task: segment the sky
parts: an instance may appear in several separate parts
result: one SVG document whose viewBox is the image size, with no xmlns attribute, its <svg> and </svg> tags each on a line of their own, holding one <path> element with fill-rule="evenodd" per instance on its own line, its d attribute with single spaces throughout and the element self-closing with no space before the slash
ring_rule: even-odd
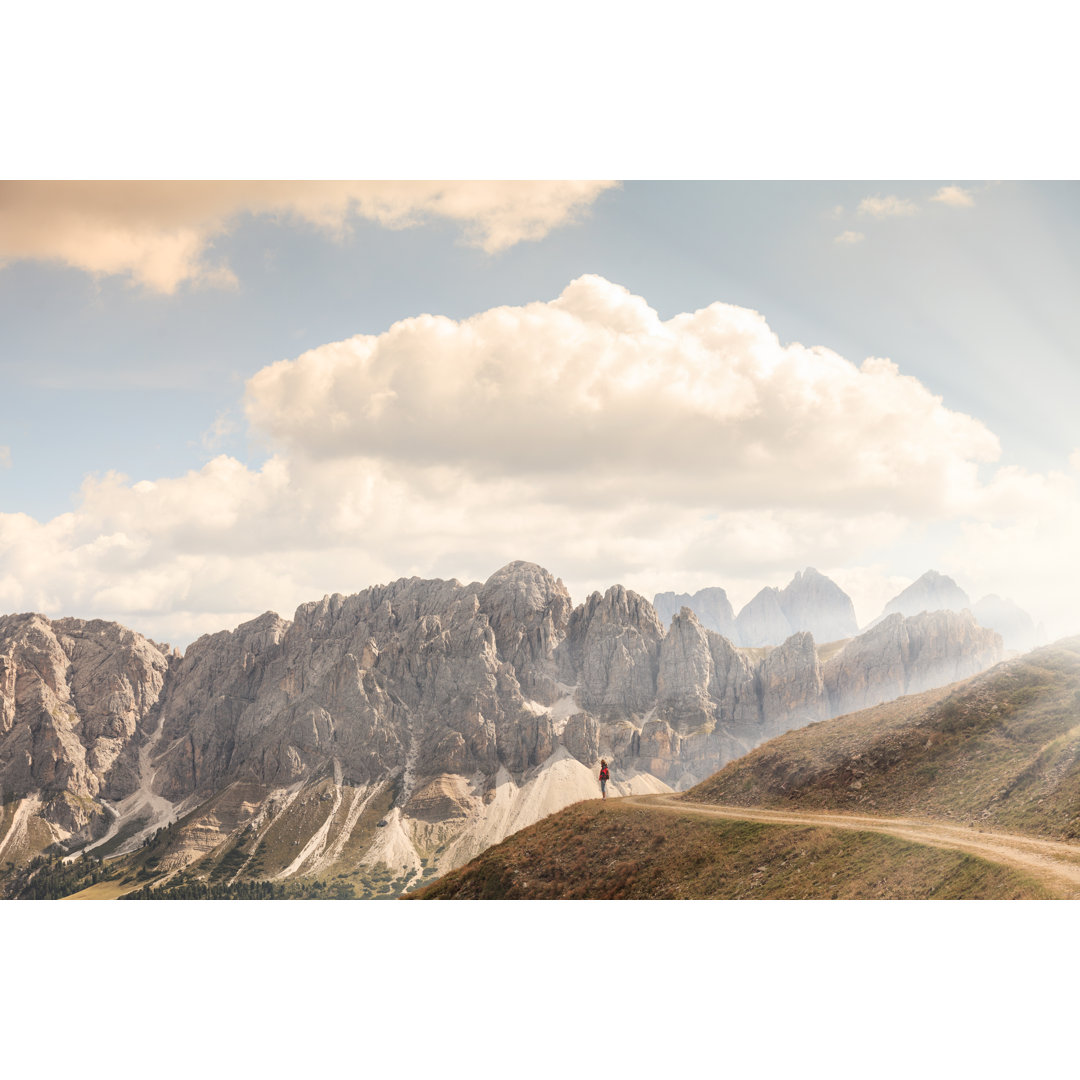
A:
<svg viewBox="0 0 1080 1080">
<path fill-rule="evenodd" d="M 1077 631 L 1072 540 L 1080 520 L 1080 439 L 1071 415 L 1080 396 L 1080 328 L 1072 298 L 1080 293 L 1080 186 L 1070 181 L 993 181 L 942 176 L 921 181 L 368 181 L 316 182 L 4 181 L 0 193 L 0 610 L 113 619 L 178 646 L 271 609 L 289 616 L 299 603 L 412 575 L 481 581 L 513 558 L 538 562 L 563 579 L 576 603 L 617 582 L 644 594 L 724 586 L 736 607 L 812 564 L 847 589 L 864 624 L 899 590 L 930 567 L 953 576 L 974 600 L 991 592 L 1014 599 L 1054 636 Z"/>
</svg>

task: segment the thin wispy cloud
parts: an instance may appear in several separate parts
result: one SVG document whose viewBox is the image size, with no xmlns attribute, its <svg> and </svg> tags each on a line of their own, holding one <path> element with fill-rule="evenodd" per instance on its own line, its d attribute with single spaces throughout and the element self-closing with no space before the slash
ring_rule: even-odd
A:
<svg viewBox="0 0 1080 1080">
<path fill-rule="evenodd" d="M 11 467 L 11 455 L 10 448 L 4 445 L 0 445 L 0 469 L 6 469 Z"/>
<path fill-rule="evenodd" d="M 414 227 L 439 218 L 459 224 L 465 242 L 493 255 L 523 241 L 541 239 L 554 229 L 575 221 L 613 181 L 371 181 L 43 182 L 9 181 L 0 183 L 0 263 L 26 259 L 55 261 L 98 275 L 127 275 L 149 290 L 170 295 L 183 283 L 213 287 L 235 286 L 237 280 L 230 268 L 210 255 L 213 238 L 227 231 L 240 214 L 274 215 L 306 223 L 339 238 L 346 234 L 351 221 L 359 217 L 393 229 Z"/>
<path fill-rule="evenodd" d="M 902 216 L 910 216 L 918 213 L 918 207 L 910 200 L 891 195 L 882 196 L 876 195 L 865 197 L 860 203 L 858 209 L 859 215 L 877 218 L 884 218 Z"/>
<path fill-rule="evenodd" d="M 219 449 L 228 438 L 239 430 L 238 425 L 228 409 L 218 415 L 211 426 L 200 437 L 200 444 L 205 450 L 213 452 Z"/>
<path fill-rule="evenodd" d="M 974 207 L 975 202 L 972 190 L 955 185 L 948 185 L 940 188 L 937 193 L 930 197 L 930 201 L 940 202 L 948 206 L 966 208 Z"/>
<path fill-rule="evenodd" d="M 842 245 L 855 245 L 861 243 L 865 240 L 865 234 L 857 231 L 850 230 L 846 230 L 834 238 L 834 243 Z"/>
</svg>

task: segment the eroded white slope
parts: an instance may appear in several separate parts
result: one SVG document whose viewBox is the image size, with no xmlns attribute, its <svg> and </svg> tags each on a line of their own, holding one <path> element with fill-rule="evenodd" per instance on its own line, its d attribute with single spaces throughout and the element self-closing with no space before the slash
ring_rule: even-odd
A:
<svg viewBox="0 0 1080 1080">
<path fill-rule="evenodd" d="M 439 870 L 444 872 L 464 864 L 484 850 L 508 836 L 575 802 L 601 797 L 596 771 L 580 762 L 560 745 L 555 752 L 519 787 L 506 770 L 502 768 L 496 776 L 493 796 L 470 814 L 438 863 Z M 667 784 L 648 773 L 630 772 L 608 781 L 608 796 L 668 792 L 672 790 Z"/>
<path fill-rule="evenodd" d="M 7 855 L 14 861 L 16 856 L 26 844 L 29 830 L 29 823 L 37 814 L 42 804 L 40 793 L 36 792 L 20 801 L 14 812 L 12 820 L 6 833 L 0 841 L 0 857 Z"/>
<path fill-rule="evenodd" d="M 156 793 L 152 788 L 157 769 L 150 763 L 163 733 L 161 720 L 148 741 L 139 751 L 139 788 L 113 807 L 106 802 L 101 804 L 114 815 L 109 829 L 105 835 L 65 861 L 103 845 L 116 836 L 128 822 L 143 820 L 143 827 L 119 846 L 114 855 L 124 854 L 136 849 L 159 828 L 163 828 L 176 820 L 180 804 L 176 804 Z"/>
</svg>

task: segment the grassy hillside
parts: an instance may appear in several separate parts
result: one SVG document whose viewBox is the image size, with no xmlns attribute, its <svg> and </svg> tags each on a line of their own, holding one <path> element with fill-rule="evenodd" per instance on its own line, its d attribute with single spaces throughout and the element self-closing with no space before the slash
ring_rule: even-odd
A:
<svg viewBox="0 0 1080 1080">
<path fill-rule="evenodd" d="M 872 833 L 679 816 L 613 801 L 592 800 L 574 805 L 506 839 L 465 866 L 404 898 L 411 899 L 729 899 L 1042 898 L 1048 895 L 1041 885 L 1021 873 L 977 858 Z"/>
<path fill-rule="evenodd" d="M 962 683 L 786 733 L 728 766 L 684 795 L 687 800 L 742 806 L 841 810 L 937 818 L 960 824 L 1067 840 L 1080 837 L 1080 638 L 1070 638 L 1003 664 Z"/>
</svg>

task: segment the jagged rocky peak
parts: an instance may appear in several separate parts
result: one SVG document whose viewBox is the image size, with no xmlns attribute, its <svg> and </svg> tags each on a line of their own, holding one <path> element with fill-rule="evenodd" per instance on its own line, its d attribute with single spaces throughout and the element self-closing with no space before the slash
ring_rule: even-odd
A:
<svg viewBox="0 0 1080 1080">
<path fill-rule="evenodd" d="M 780 607 L 793 631 L 808 631 L 818 643 L 823 643 L 853 636 L 859 632 L 853 604 L 850 598 L 835 582 L 811 567 L 798 572 L 779 596 Z"/>
<path fill-rule="evenodd" d="M 595 592 L 571 614 L 565 640 L 556 653 L 560 678 L 566 683 L 579 684 L 578 699 L 584 709 L 608 713 L 619 709 L 634 714 L 644 713 L 654 705 L 660 643 L 665 633 L 653 607 L 645 598 L 621 585 L 614 585 L 603 594 Z"/>
<path fill-rule="evenodd" d="M 953 579 L 934 570 L 929 570 L 885 605 L 882 617 L 895 613 L 906 615 L 916 615 L 926 611 L 950 610 L 958 612 L 971 607 L 971 602 L 968 596 Z"/>
<path fill-rule="evenodd" d="M 480 593 L 481 607 L 490 615 L 498 615 L 492 626 L 510 619 L 533 624 L 548 615 L 554 607 L 560 611 L 558 621 L 564 624 L 571 606 L 569 594 L 562 581 L 537 564 L 518 560 L 510 563 L 493 573 L 484 584 Z"/>
<path fill-rule="evenodd" d="M 571 598 L 562 581 L 535 563 L 515 561 L 497 571 L 485 583 L 479 593 L 479 608 L 489 619 L 500 657 L 513 666 L 525 695 L 544 704 L 551 704 L 559 697 L 553 654 L 566 635 L 572 608 Z"/>
<path fill-rule="evenodd" d="M 735 622 L 739 644 L 748 647 L 759 647 L 777 644 L 786 640 L 792 634 L 792 628 L 783 610 L 780 600 L 780 591 L 774 587 L 766 587 L 754 596 L 741 610 Z"/>
<path fill-rule="evenodd" d="M 673 618 L 685 607 L 693 611 L 701 626 L 731 639 L 735 633 L 735 613 L 724 589 L 719 587 L 708 587 L 700 590 L 693 595 L 670 592 L 659 593 L 654 597 L 653 606 L 664 627 L 670 626 Z"/>
<path fill-rule="evenodd" d="M 779 646 L 771 650 L 761 663 L 760 676 L 762 714 L 767 725 L 766 738 L 828 717 L 829 711 L 824 689 L 823 673 L 816 651 L 813 635 L 805 631 L 791 635 Z"/>
<path fill-rule="evenodd" d="M 859 633 L 852 601 L 837 584 L 811 566 L 796 573 L 790 583 L 781 591 L 774 587 L 763 588 L 736 616 L 724 590 L 720 588 L 703 589 L 693 595 L 670 592 L 657 594 L 653 604 L 663 624 L 667 626 L 683 607 L 691 609 L 702 626 L 746 647 L 776 646 L 782 643 L 793 633 L 804 631 L 811 633 L 818 642 L 836 641 Z"/>
<path fill-rule="evenodd" d="M 715 683 L 713 662 L 707 633 L 689 607 L 683 607 L 671 622 L 670 628 L 661 645 L 657 681 L 657 705 L 661 715 L 677 732 L 706 727 L 711 731 L 714 721 L 714 710 L 709 697 L 710 686 Z"/>
</svg>

